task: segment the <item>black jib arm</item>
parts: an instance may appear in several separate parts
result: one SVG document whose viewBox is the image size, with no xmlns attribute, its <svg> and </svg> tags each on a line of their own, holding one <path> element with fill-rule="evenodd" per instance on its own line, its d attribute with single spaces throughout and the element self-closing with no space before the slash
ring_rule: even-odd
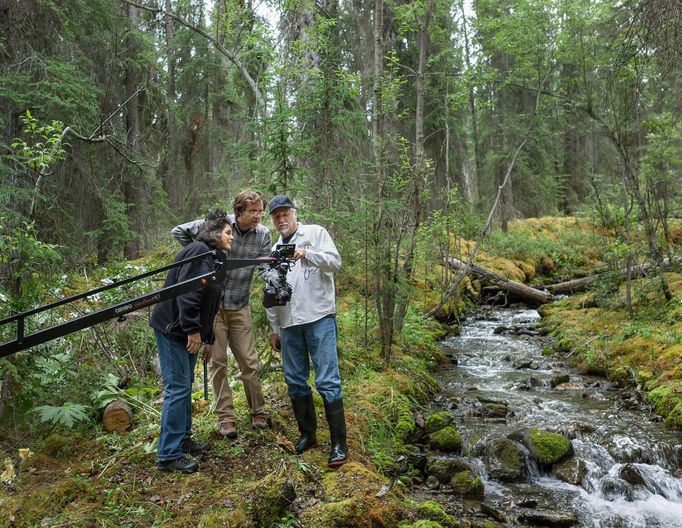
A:
<svg viewBox="0 0 682 528">
<path fill-rule="evenodd" d="M 0 358 L 52 340 L 116 317 L 122 317 L 129 313 L 142 308 L 202 287 L 211 282 L 223 282 L 226 271 L 266 263 L 271 263 L 276 259 L 267 257 L 252 259 L 230 259 L 220 250 L 213 250 L 133 277 L 117 281 L 111 284 L 6 318 L 0 322 L 0 327 L 16 322 L 17 339 L 0 344 Z M 210 254 L 215 260 L 215 267 L 213 271 L 135 298 L 30 334 L 25 335 L 25 322 L 26 318 L 51 309 L 154 275 L 205 257 Z"/>
</svg>

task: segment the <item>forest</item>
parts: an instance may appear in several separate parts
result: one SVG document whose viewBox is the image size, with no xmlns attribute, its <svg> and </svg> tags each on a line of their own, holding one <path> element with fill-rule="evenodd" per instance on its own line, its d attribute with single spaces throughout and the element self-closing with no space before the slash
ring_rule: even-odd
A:
<svg viewBox="0 0 682 528">
<path fill-rule="evenodd" d="M 567 361 L 624 386 L 636 387 L 670 431 L 682 429 L 682 281 L 679 276 L 682 233 L 682 2 L 675 0 L 137 0 L 0 0 L 0 319 L 170 262 L 178 250 L 169 229 L 218 207 L 230 211 L 233 195 L 246 188 L 293 197 L 303 222 L 323 225 L 334 238 L 345 263 L 337 279 L 342 373 L 358 398 L 352 475 L 365 482 L 397 481 L 395 463 L 419 421 L 437 390 L 429 372 L 445 360 L 437 345 L 485 297 L 485 280 L 470 274 L 473 263 L 536 289 L 578 278 L 598 276 L 586 296 L 540 310 Z M 340 522 L 327 510 L 306 516 L 302 503 L 258 514 L 233 508 L 200 516 L 156 489 L 153 509 L 135 514 L 129 476 L 116 483 L 108 471 L 125 457 L 149 461 L 158 393 L 148 313 L 139 314 L 61 339 L 34 352 L 0 358 L 0 453 L 18 469 L 17 448 L 42 449 L 37 473 L 63 466 L 84 445 L 93 451 L 90 474 L 108 482 L 105 510 L 77 510 L 75 526 L 170 524 L 180 526 L 395 526 L 401 521 L 420 522 L 413 511 L 378 509 L 375 497 Z M 59 485 L 64 497 L 51 514 L 26 506 L 34 500 L 9 483 L 0 498 L 13 514 L 2 526 L 67 525 L 70 504 L 96 504 L 103 490 L 73 474 Z M 316 470 L 316 458 L 302 462 L 281 461 L 273 473 L 246 472 L 255 485 L 216 499 L 231 504 L 250 496 L 258 504 L 280 504 L 269 496 L 286 474 L 312 509 L 316 491 L 300 492 Z M 100 440 L 97 407 L 116 396 L 131 399 L 140 422 L 128 440 Z M 267 324 L 262 308 L 254 308 L 254 322 L 276 409 L 285 394 L 276 359 L 266 348 Z M 274 464 L 254 433 L 242 446 L 222 447 L 218 457 L 237 463 L 244 452 L 267 465 Z M 94 308 L 90 302 L 29 322 L 29 330 Z M 427 517 L 443 526 L 485 526 L 461 510 L 445 509 L 459 520 Z M 275 414 L 277 445 L 287 429 L 285 411 Z M 206 412 L 203 435 L 210 436 L 210 414 L 199 396 L 195 411 Z M 676 475 L 672 500 L 682 504 L 682 476 Z M 640 340 L 621 356 L 610 352 L 631 338 Z M 361 418 L 365 383 L 372 418 Z M 120 302 L 133 294 L 128 290 L 99 301 Z M 10 340 L 15 329 L 0 326 L 0 343 Z M 455 256 L 466 264 L 458 270 L 442 264 Z M 347 492 L 348 482 L 336 482 L 332 495 Z M 260 283 L 255 282 L 253 306 L 260 304 Z M 595 306 L 606 311 L 598 316 L 580 311 Z"/>
</svg>

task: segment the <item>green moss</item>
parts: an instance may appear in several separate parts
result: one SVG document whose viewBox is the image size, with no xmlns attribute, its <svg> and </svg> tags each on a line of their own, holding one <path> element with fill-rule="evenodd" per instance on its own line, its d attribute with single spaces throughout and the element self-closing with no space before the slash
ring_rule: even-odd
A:
<svg viewBox="0 0 682 528">
<path fill-rule="evenodd" d="M 453 426 L 449 426 L 437 431 L 431 435 L 430 446 L 434 449 L 445 451 L 460 451 L 462 444 L 462 438 L 458 431 Z"/>
<path fill-rule="evenodd" d="M 28 496 L 24 495 L 22 500 L 7 500 L 3 502 L 3 512 L 10 516 L 15 517 L 15 526 L 30 526 L 39 525 L 42 519 L 46 517 L 52 517 L 71 503 L 77 500 L 88 500 L 93 498 L 95 494 L 92 483 L 80 477 L 70 477 L 53 485 L 40 487 Z"/>
<path fill-rule="evenodd" d="M 63 454 L 68 456 L 71 452 L 71 441 L 65 436 L 58 434 L 52 434 L 44 440 L 41 452 L 46 455 L 53 457 Z"/>
<path fill-rule="evenodd" d="M 420 520 L 411 525 L 411 528 L 445 528 L 440 523 L 430 520 Z"/>
<path fill-rule="evenodd" d="M 424 501 L 417 506 L 416 511 L 418 515 L 426 520 L 433 521 L 446 528 L 458 528 L 459 526 L 455 518 L 445 512 L 444 508 L 438 503 L 434 501 Z"/>
<path fill-rule="evenodd" d="M 396 437 L 403 442 L 410 434 L 414 432 L 416 426 L 413 419 L 411 407 L 407 398 L 400 398 L 395 409 L 397 416 L 396 424 L 394 430 Z"/>
<path fill-rule="evenodd" d="M 282 517 L 295 497 L 295 493 L 293 483 L 282 475 L 278 473 L 272 473 L 252 486 L 249 492 L 251 499 L 251 510 L 253 518 L 258 526 L 272 526 L 274 522 Z"/>
<path fill-rule="evenodd" d="M 570 455 L 572 451 L 572 445 L 570 440 L 562 435 L 555 433 L 538 429 L 530 429 L 530 439 L 531 445 L 527 446 L 536 460 L 541 465 L 546 466 L 554 464 L 560 461 Z"/>
<path fill-rule="evenodd" d="M 370 526 L 374 528 L 394 528 L 399 522 L 403 512 L 394 504 L 361 496 L 356 496 L 335 502 L 319 503 L 303 512 L 301 516 L 302 525 L 318 528 L 366 528 Z"/>
<path fill-rule="evenodd" d="M 250 528 L 253 524 L 242 510 L 222 510 L 220 511 L 205 513 L 201 518 L 198 525 L 198 528 Z"/>
<path fill-rule="evenodd" d="M 480 478 L 475 476 L 469 471 L 462 471 L 454 475 L 451 480 L 451 486 L 456 494 L 465 497 L 483 497 L 484 491 L 484 485 Z"/>
<path fill-rule="evenodd" d="M 682 381 L 678 380 L 674 380 L 658 387 L 649 392 L 648 396 L 650 400 L 654 405 L 657 412 L 665 418 L 664 422 L 667 427 L 676 430 L 682 430 Z"/>
<path fill-rule="evenodd" d="M 446 412 L 438 412 L 427 417 L 425 421 L 425 433 L 430 434 L 445 428 L 452 424 L 453 420 L 452 416 Z"/>
</svg>

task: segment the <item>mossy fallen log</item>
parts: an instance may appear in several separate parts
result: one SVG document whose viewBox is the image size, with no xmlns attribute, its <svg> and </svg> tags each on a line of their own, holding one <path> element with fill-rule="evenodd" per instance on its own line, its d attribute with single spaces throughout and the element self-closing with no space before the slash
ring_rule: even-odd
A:
<svg viewBox="0 0 682 528">
<path fill-rule="evenodd" d="M 548 303 L 552 301 L 552 295 L 548 292 L 536 289 L 526 285 L 505 278 L 490 271 L 475 265 L 470 265 L 467 273 L 484 283 L 490 283 L 502 290 L 515 295 L 527 302 L 536 305 Z M 453 258 L 449 258 L 446 263 L 452 268 L 459 271 L 466 269 L 466 263 L 458 259 Z"/>
</svg>

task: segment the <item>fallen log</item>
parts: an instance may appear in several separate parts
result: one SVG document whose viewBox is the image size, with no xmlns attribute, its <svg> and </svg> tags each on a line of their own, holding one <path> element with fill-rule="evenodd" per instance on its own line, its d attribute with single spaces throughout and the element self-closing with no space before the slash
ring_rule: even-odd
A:
<svg viewBox="0 0 682 528">
<path fill-rule="evenodd" d="M 490 271 L 475 265 L 471 265 L 467 273 L 475 278 L 485 282 L 493 284 L 502 290 L 515 295 L 532 304 L 544 304 L 552 301 L 552 296 L 550 293 L 507 279 Z M 458 259 L 450 258 L 445 261 L 452 268 L 459 271 L 466 269 L 466 263 Z"/>
<path fill-rule="evenodd" d="M 606 272 L 603 272 L 588 276 L 554 284 L 546 285 L 543 287 L 553 295 L 564 294 L 570 294 L 583 291 L 603 276 Z M 631 270 L 631 279 L 647 276 L 655 270 L 654 266 L 645 263 L 645 264 L 633 266 Z M 627 269 L 622 269 L 617 272 L 617 276 L 625 278 L 627 274 Z M 663 261 L 664 270 L 670 268 L 670 260 L 666 258 Z"/>
</svg>

